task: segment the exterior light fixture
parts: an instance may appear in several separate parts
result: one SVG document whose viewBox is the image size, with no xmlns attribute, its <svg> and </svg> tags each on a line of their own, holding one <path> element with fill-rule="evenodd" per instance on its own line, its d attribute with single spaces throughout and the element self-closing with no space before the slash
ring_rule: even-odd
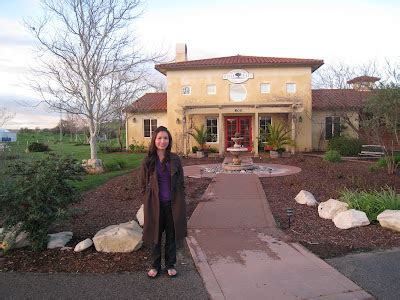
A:
<svg viewBox="0 0 400 300">
<path fill-rule="evenodd" d="M 136 122 L 136 118 L 134 117 L 132 121 L 135 123 Z"/>
<path fill-rule="evenodd" d="M 180 119 L 178 117 L 176 120 L 176 124 L 180 124 Z"/>
<path fill-rule="evenodd" d="M 288 217 L 288 228 L 290 228 L 291 222 L 291 218 L 294 214 L 294 208 L 286 208 L 286 214 Z"/>
<path fill-rule="evenodd" d="M 299 123 L 302 123 L 303 119 L 301 115 L 298 120 L 299 120 Z"/>
</svg>

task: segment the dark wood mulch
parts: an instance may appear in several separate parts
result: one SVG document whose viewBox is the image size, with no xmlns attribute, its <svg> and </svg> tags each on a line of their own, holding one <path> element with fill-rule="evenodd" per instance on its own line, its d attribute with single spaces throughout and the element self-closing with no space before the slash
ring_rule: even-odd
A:
<svg viewBox="0 0 400 300">
<path fill-rule="evenodd" d="M 272 160 L 265 158 L 256 161 L 293 165 L 304 169 L 301 173 L 285 177 L 261 178 L 262 183 L 276 221 L 283 231 L 290 236 L 293 241 L 298 241 L 315 253 L 324 258 L 340 255 L 355 251 L 365 251 L 373 249 L 396 247 L 400 246 L 400 234 L 382 228 L 375 224 L 365 227 L 348 230 L 339 230 L 334 226 L 332 221 L 319 218 L 316 208 L 299 205 L 293 199 L 302 188 L 312 192 L 319 201 L 325 201 L 338 196 L 338 190 L 345 187 L 353 189 L 360 188 L 366 189 L 377 188 L 388 185 L 398 189 L 400 185 L 400 177 L 386 175 L 385 171 L 369 172 L 367 163 L 346 162 L 335 164 L 325 162 L 320 158 L 301 156 Z M 36 253 L 27 249 L 13 250 L 0 259 L 0 271 L 41 272 L 73 272 L 105 273 L 143 271 L 148 265 L 149 249 L 145 247 L 134 253 L 117 253 L 111 254 L 97 253 L 93 247 L 80 253 L 75 253 L 70 250 L 47 250 L 40 253 Z M 130 221 L 135 218 L 135 214 L 142 202 L 142 196 L 138 187 L 138 169 L 128 174 L 115 178 L 94 190 L 83 195 L 83 201 L 76 207 L 81 209 L 81 213 L 68 224 L 58 224 L 52 228 L 52 232 L 67 230 L 74 231 L 74 238 L 67 246 L 74 247 L 79 241 L 92 236 L 99 230 L 109 225 Z M 186 188 L 188 208 L 186 217 L 190 217 L 211 180 L 207 178 L 198 179 L 186 178 Z M 218 158 L 205 158 L 203 159 L 181 159 L 184 165 L 223 162 Z M 296 209 L 289 230 L 285 210 L 288 206 Z"/>
</svg>

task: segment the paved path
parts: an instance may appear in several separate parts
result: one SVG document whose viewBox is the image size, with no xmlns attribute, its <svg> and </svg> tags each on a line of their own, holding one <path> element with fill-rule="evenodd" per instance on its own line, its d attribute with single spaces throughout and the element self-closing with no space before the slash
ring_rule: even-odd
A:
<svg viewBox="0 0 400 300">
<path fill-rule="evenodd" d="M 193 258 L 208 291 L 212 299 L 371 299 L 372 297 L 358 286 L 320 259 L 298 244 L 285 242 L 284 236 L 276 227 L 262 185 L 256 175 L 248 175 L 218 174 L 208 188 L 204 196 L 206 200 L 198 205 L 189 221 L 189 235 L 187 239 Z"/>
</svg>

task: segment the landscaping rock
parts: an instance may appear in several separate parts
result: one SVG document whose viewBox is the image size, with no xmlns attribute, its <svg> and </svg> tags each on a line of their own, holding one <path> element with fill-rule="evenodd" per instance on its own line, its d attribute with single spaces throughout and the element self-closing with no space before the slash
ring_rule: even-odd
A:
<svg viewBox="0 0 400 300">
<path fill-rule="evenodd" d="M 303 190 L 302 190 L 296 195 L 295 199 L 297 203 L 301 204 L 305 204 L 309 206 L 314 206 L 318 204 L 318 203 L 314 197 L 310 192 Z"/>
<path fill-rule="evenodd" d="M 84 250 L 85 250 L 93 245 L 93 241 L 89 238 L 86 239 L 80 242 L 75 246 L 74 251 L 75 252 L 80 252 Z"/>
<path fill-rule="evenodd" d="M 318 213 L 321 218 L 328 219 L 332 219 L 339 213 L 348 209 L 348 204 L 341 201 L 339 201 L 335 199 L 329 199 L 328 201 L 322 202 L 318 205 Z"/>
<path fill-rule="evenodd" d="M 388 228 L 400 232 L 400 210 L 386 210 L 377 216 L 377 219 L 382 227 Z"/>
<path fill-rule="evenodd" d="M 136 215 L 136 217 L 138 221 L 140 226 L 143 226 L 144 224 L 144 205 L 142 204 L 139 209 Z"/>
<path fill-rule="evenodd" d="M 2 241 L 6 246 L 7 244 L 7 249 L 14 249 L 23 248 L 31 245 L 30 241 L 27 239 L 28 235 L 27 232 L 19 232 L 19 234 L 15 237 L 16 234 L 18 230 L 19 225 L 17 225 L 9 231 L 5 233 L 3 228 L 1 228 L 1 232 L 0 234 L 2 237 L 4 232 L 4 237 Z"/>
<path fill-rule="evenodd" d="M 103 173 L 104 171 L 104 169 L 103 164 L 101 159 L 90 159 L 86 160 L 82 160 L 82 166 L 88 174 L 96 174 Z"/>
<path fill-rule="evenodd" d="M 347 229 L 356 227 L 365 226 L 370 224 L 369 220 L 364 212 L 353 209 L 351 209 L 338 213 L 333 219 L 333 223 L 334 221 L 335 226 L 341 229 Z"/>
<path fill-rule="evenodd" d="M 74 233 L 70 232 L 61 232 L 53 234 L 48 234 L 49 240 L 47 245 L 47 249 L 61 248 L 66 246 L 65 245 L 72 239 Z"/>
<path fill-rule="evenodd" d="M 143 229 L 134 221 L 129 222 L 116 225 L 112 225 L 105 228 L 96 233 L 96 234 L 93 238 L 93 242 L 97 251 L 102 252 L 130 252 L 135 251 L 141 248 L 142 244 L 142 235 Z"/>
</svg>

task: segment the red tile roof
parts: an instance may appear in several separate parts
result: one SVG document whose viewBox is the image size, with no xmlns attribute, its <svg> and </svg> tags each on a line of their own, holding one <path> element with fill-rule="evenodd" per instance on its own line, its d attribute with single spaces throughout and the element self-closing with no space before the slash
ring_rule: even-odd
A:
<svg viewBox="0 0 400 300">
<path fill-rule="evenodd" d="M 368 82 L 375 82 L 380 80 L 381 79 L 377 77 L 367 76 L 361 76 L 354 78 L 346 82 L 349 84 L 357 83 Z"/>
<path fill-rule="evenodd" d="M 318 110 L 329 109 L 360 108 L 368 97 L 371 95 L 371 91 L 359 91 L 351 89 L 318 89 L 316 90 L 312 90 L 312 108 Z M 167 93 L 147 93 L 136 101 L 124 111 L 133 113 L 152 112 L 167 112 Z"/>
<path fill-rule="evenodd" d="M 126 112 L 138 113 L 145 112 L 166 112 L 167 110 L 167 93 L 163 92 L 164 93 L 147 93 L 140 98 L 138 99 L 125 109 Z"/>
<path fill-rule="evenodd" d="M 313 109 L 321 110 L 325 109 L 356 108 L 360 108 L 368 97 L 373 93 L 370 91 L 359 91 L 351 89 L 318 89 L 316 90 L 312 90 L 312 105 Z"/>
<path fill-rule="evenodd" d="M 251 67 L 270 66 L 308 66 L 312 67 L 312 71 L 314 71 L 324 64 L 323 60 L 315 59 L 284 58 L 270 57 L 244 56 L 240 55 L 235 55 L 237 56 L 222 57 L 206 59 L 185 61 L 181 62 L 168 63 L 156 65 L 155 67 L 160 73 L 166 74 L 167 70 L 190 69 L 208 68 L 225 67 L 246 67 L 253 66 Z"/>
</svg>

